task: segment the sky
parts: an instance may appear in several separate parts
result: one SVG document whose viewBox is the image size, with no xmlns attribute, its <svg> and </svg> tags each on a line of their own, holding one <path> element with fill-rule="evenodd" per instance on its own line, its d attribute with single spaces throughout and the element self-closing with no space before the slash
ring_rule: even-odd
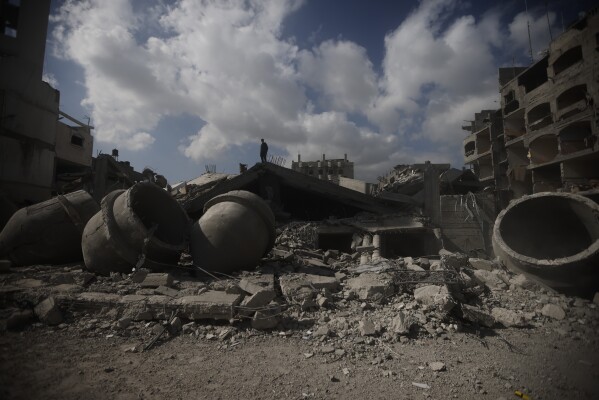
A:
<svg viewBox="0 0 599 400">
<path fill-rule="evenodd" d="M 204 173 L 207 165 L 216 165 L 216 172 L 238 173 L 240 162 L 251 166 L 258 162 L 261 137 L 269 144 L 269 154 L 285 159 L 288 168 L 300 153 L 303 161 L 345 157 L 354 162 L 355 178 L 373 182 L 397 165 L 423 162 L 450 163 L 459 169 L 463 166 L 462 141 L 468 133 L 460 127 L 482 109 L 499 109 L 498 67 L 531 65 L 527 25 L 530 31 L 534 61 L 539 59 L 551 40 L 596 4 L 591 0 L 469 0 L 178 0 L 52 0 L 44 67 L 44 80 L 60 91 L 60 110 L 93 126 L 94 156 L 118 148 L 120 159 L 129 161 L 138 170 L 148 167 L 165 176 L 171 183 L 192 179 Z"/>
</svg>

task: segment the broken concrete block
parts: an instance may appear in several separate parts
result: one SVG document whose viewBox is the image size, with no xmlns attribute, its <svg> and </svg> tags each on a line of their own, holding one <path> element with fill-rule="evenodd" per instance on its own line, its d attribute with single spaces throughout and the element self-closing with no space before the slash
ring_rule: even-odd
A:
<svg viewBox="0 0 599 400">
<path fill-rule="evenodd" d="M 469 263 L 472 268 L 475 269 L 490 271 L 494 270 L 496 267 L 493 261 L 477 258 L 469 258 Z"/>
<path fill-rule="evenodd" d="M 279 305 L 273 304 L 271 306 L 263 310 L 257 311 L 254 315 L 252 319 L 252 326 L 254 329 L 263 330 L 273 329 L 276 328 L 279 322 L 277 315 L 281 312 Z"/>
<path fill-rule="evenodd" d="M 159 286 L 158 288 L 154 289 L 154 293 L 161 295 L 172 297 L 177 297 L 179 293 L 179 291 L 175 289 L 170 288 L 166 286 Z"/>
<path fill-rule="evenodd" d="M 450 294 L 446 286 L 428 285 L 414 289 L 414 296 L 415 300 L 422 304 L 433 306 L 444 312 L 449 312 L 457 304 Z"/>
<path fill-rule="evenodd" d="M 347 288 L 361 300 L 379 301 L 393 295 L 395 290 L 392 277 L 387 274 L 364 273 L 359 276 L 348 280 L 347 284 Z"/>
<path fill-rule="evenodd" d="M 522 327 L 526 326 L 526 321 L 523 315 L 517 313 L 513 311 L 500 307 L 496 307 L 491 310 L 491 314 L 495 320 L 501 324 L 506 327 Z"/>
<path fill-rule="evenodd" d="M 485 284 L 489 289 L 496 290 L 507 289 L 507 286 L 503 280 L 496 274 L 490 271 L 484 270 L 475 270 L 473 273 L 476 278 L 481 282 Z"/>
<path fill-rule="evenodd" d="M 406 263 L 405 266 L 405 268 L 409 270 L 422 272 L 426 270 L 425 269 L 416 264 L 412 263 Z"/>
<path fill-rule="evenodd" d="M 181 315 L 191 320 L 210 319 L 219 319 L 230 320 L 236 315 L 235 309 L 239 304 L 242 296 L 234 294 L 229 294 L 219 291 L 208 291 L 196 296 L 187 296 L 172 300 L 173 304 L 181 308 Z"/>
<path fill-rule="evenodd" d="M 277 258 L 279 258 L 285 261 L 287 261 L 293 258 L 294 254 L 291 252 L 284 250 L 276 248 L 273 248 L 270 252 L 271 255 Z"/>
<path fill-rule="evenodd" d="M 280 284 L 281 290 L 284 296 L 289 302 L 302 303 L 303 301 L 315 298 L 317 290 L 306 278 L 306 274 L 288 274 L 280 277 Z"/>
<path fill-rule="evenodd" d="M 35 313 L 40 320 L 42 322 L 49 325 L 56 325 L 60 324 L 63 320 L 62 314 L 58 305 L 53 297 L 48 297 L 43 301 L 38 304 L 34 309 Z"/>
<path fill-rule="evenodd" d="M 333 276 L 326 276 L 306 274 L 305 278 L 314 288 L 318 290 L 322 289 L 326 289 L 332 292 L 335 292 L 339 290 L 339 281 Z"/>
<path fill-rule="evenodd" d="M 161 286 L 171 287 L 173 283 L 173 279 L 171 275 L 167 273 L 149 273 L 141 283 L 142 288 L 157 288 Z"/>
<path fill-rule="evenodd" d="M 469 320 L 467 321 L 473 322 L 486 327 L 491 327 L 495 324 L 495 320 L 492 315 L 489 314 L 476 307 L 465 304 L 461 304 L 461 308 L 464 319 Z"/>
<path fill-rule="evenodd" d="M 239 283 L 239 287 L 246 292 L 253 295 L 261 291 L 268 290 L 274 291 L 274 274 L 263 274 L 261 275 L 254 275 L 243 278 Z"/>
<path fill-rule="evenodd" d="M 138 269 L 132 273 L 130 277 L 131 281 L 135 283 L 139 283 L 143 282 L 146 277 L 149 273 L 149 270 L 145 269 L 141 268 L 143 269 Z"/>
<path fill-rule="evenodd" d="M 369 319 L 364 319 L 359 322 L 359 329 L 361 336 L 372 336 L 376 335 L 376 328 L 374 323 Z"/>
<path fill-rule="evenodd" d="M 255 313 L 259 307 L 261 308 L 269 304 L 276 297 L 276 293 L 272 290 L 267 289 L 258 292 L 250 296 L 244 298 L 240 305 L 240 314 L 245 316 L 249 316 Z"/>
<path fill-rule="evenodd" d="M 12 313 L 9 317 L 6 322 L 6 328 L 13 331 L 20 330 L 26 327 L 30 323 L 34 316 L 33 310 L 27 309 L 25 310 L 18 310 Z"/>
<path fill-rule="evenodd" d="M 560 306 L 553 304 L 546 304 L 541 310 L 541 314 L 548 317 L 555 319 L 561 320 L 565 318 L 565 312 Z"/>
<path fill-rule="evenodd" d="M 422 268 L 426 270 L 427 270 L 430 268 L 431 264 L 430 260 L 428 258 L 420 257 L 418 261 L 418 265 Z"/>
<path fill-rule="evenodd" d="M 415 319 L 412 316 L 401 311 L 399 311 L 392 321 L 391 326 L 391 331 L 397 334 L 402 335 L 408 335 L 411 329 L 416 323 Z"/>
<path fill-rule="evenodd" d="M 132 322 L 130 318 L 126 317 L 123 317 L 117 321 L 117 324 L 120 329 L 125 329 L 129 327 L 131 323 Z"/>
</svg>

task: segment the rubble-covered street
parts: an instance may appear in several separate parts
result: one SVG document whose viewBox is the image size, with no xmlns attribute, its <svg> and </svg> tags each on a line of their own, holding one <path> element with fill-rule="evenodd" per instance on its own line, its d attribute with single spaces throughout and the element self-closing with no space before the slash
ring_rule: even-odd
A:
<svg viewBox="0 0 599 400">
<path fill-rule="evenodd" d="M 499 263 L 442 251 L 440 257 L 381 259 L 360 265 L 359 258 L 337 251 L 325 252 L 306 248 L 302 239 L 309 224 L 292 224 L 286 229 L 278 229 L 277 244 L 257 270 L 230 275 L 197 273 L 190 268 L 190 257 L 184 255 L 176 271 L 168 273 L 148 273 L 144 268 L 131 274 L 113 273 L 104 277 L 89 273 L 80 264 L 10 268 L 2 274 L 2 321 L 7 330 L 1 336 L 3 398 L 263 398 L 396 397 L 399 392 L 403 398 L 513 398 L 518 391 L 534 399 L 593 398 L 599 395 L 597 374 L 599 309 L 597 302 L 562 295 L 543 289 L 524 277 L 505 270 Z"/>
</svg>

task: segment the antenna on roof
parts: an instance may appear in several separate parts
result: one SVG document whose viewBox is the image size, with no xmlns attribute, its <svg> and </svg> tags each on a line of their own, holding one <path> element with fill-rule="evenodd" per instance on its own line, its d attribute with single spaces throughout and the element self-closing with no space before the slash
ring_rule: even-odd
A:
<svg viewBox="0 0 599 400">
<path fill-rule="evenodd" d="M 551 28 L 551 26 L 548 13 L 548 9 L 547 5 L 548 3 L 546 0 L 545 2 L 546 16 L 547 20 L 549 33 L 550 37 L 550 40 L 553 41 L 552 33 Z"/>
<path fill-rule="evenodd" d="M 529 49 L 530 53 L 531 63 L 534 63 L 534 61 L 532 49 L 532 45 L 530 31 L 530 24 L 529 20 L 527 4 L 527 0 L 524 0 L 525 4 L 525 8 L 527 23 L 527 27 L 529 43 Z"/>
</svg>

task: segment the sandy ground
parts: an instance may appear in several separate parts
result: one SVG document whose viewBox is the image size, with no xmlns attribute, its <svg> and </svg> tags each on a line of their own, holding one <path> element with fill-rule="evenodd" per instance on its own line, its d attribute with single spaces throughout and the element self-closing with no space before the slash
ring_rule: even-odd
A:
<svg viewBox="0 0 599 400">
<path fill-rule="evenodd" d="M 7 399 L 276 399 L 330 398 L 415 399 L 419 398 L 446 399 L 517 398 L 514 392 L 519 389 L 533 399 L 599 399 L 599 342 L 596 335 L 564 330 L 565 321 L 552 321 L 541 327 L 523 329 L 509 328 L 472 332 L 462 331 L 436 338 L 414 338 L 401 342 L 378 345 L 331 340 L 334 347 L 347 350 L 345 355 L 320 353 L 321 343 L 313 338 L 306 338 L 302 330 L 262 332 L 240 327 L 235 338 L 209 340 L 194 333 L 168 337 L 146 352 L 129 352 L 131 347 L 151 340 L 152 334 L 124 337 L 97 329 L 86 333 L 77 326 L 48 327 L 38 323 L 21 332 L 3 332 L 0 337 L 0 398 Z M 428 363 L 442 361 L 447 369 L 437 372 L 432 370 Z M 427 384 L 428 390 L 415 386 L 413 382 Z M 214 329 L 229 329 L 227 324 Z"/>
</svg>

